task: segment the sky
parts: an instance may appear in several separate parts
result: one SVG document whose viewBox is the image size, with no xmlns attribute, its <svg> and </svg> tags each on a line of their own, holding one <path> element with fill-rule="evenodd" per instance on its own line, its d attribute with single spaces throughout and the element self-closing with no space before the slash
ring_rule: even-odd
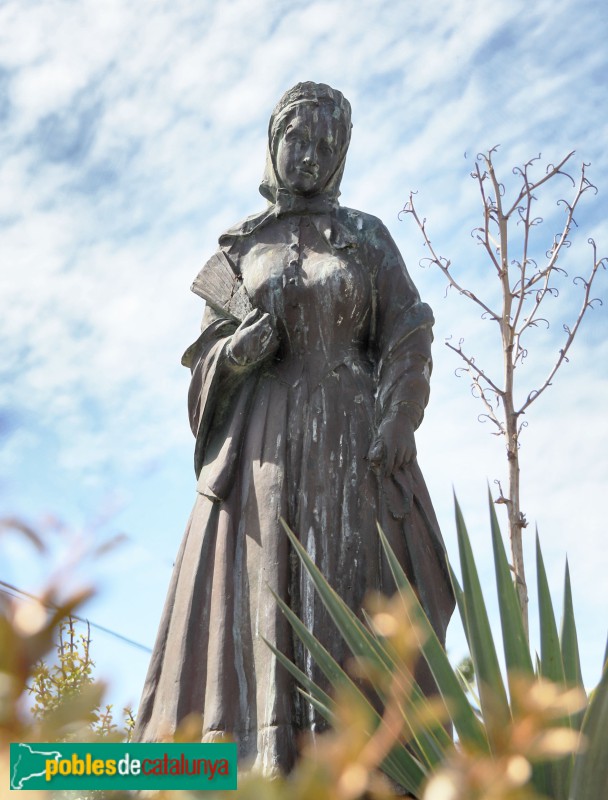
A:
<svg viewBox="0 0 608 800">
<path fill-rule="evenodd" d="M 582 295 L 571 279 L 591 269 L 590 236 L 608 255 L 608 50 L 608 14 L 599 0 L 512 0 L 508 4 L 485 0 L 325 0 L 321 2 L 250 0 L 2 0 L 0 9 L 0 515 L 24 519 L 45 537 L 48 552 L 41 558 L 15 534 L 1 540 L 0 580 L 37 594 L 54 574 L 65 589 L 94 584 L 98 592 L 83 611 L 92 621 L 150 649 L 153 644 L 170 573 L 195 494 L 192 439 L 186 413 L 188 373 L 180 364 L 181 353 L 197 337 L 204 304 L 188 288 L 225 228 L 265 206 L 257 188 L 263 173 L 268 118 L 281 93 L 300 80 L 326 82 L 343 92 L 353 106 L 353 136 L 342 187 L 342 203 L 382 218 L 397 243 L 423 299 L 432 306 L 436 319 L 431 401 L 417 439 L 419 456 L 452 561 L 457 562 L 452 492 L 462 503 L 496 628 L 486 488 L 505 478 L 504 444 L 477 417 L 483 412 L 445 339 L 464 340 L 468 352 L 499 375 L 495 329 L 466 298 L 448 291 L 439 270 L 419 266 L 427 253 L 412 218 L 398 215 L 413 190 L 437 252 L 449 258 L 460 282 L 492 301 L 498 300 L 496 277 L 470 232 L 481 220 L 478 190 L 471 176 L 477 154 L 500 144 L 494 160 L 508 197 L 517 184 L 512 168 L 542 153 L 536 175 L 574 149 L 573 171 L 584 161 L 598 192 L 582 199 L 561 291 L 547 312 L 552 327 L 534 329 L 528 342 L 529 357 L 517 374 L 520 399 L 543 383 L 564 341 L 562 325 L 575 319 Z M 590 687 L 598 680 L 606 638 L 608 598 L 605 498 L 608 481 L 607 431 L 608 306 L 598 306 L 585 318 L 569 357 L 553 384 L 527 413 L 521 448 L 522 508 L 526 514 L 525 553 L 530 586 L 532 643 L 538 648 L 533 533 L 538 526 L 554 601 L 561 607 L 564 562 L 569 559 L 585 680 Z M 108 681 L 108 703 L 137 705 L 149 657 L 146 651 L 94 628 L 92 650 L 98 676 Z M 564 216 L 556 201 L 572 190 L 565 178 L 538 200 L 545 223 L 535 229 L 534 250 L 542 257 Z M 463 635 L 454 624 L 448 635 L 449 654 L 456 662 L 464 653 Z M 608 276 L 601 271 L 593 295 L 607 301 Z M 122 542 L 101 556 L 96 549 L 120 534 Z"/>
</svg>

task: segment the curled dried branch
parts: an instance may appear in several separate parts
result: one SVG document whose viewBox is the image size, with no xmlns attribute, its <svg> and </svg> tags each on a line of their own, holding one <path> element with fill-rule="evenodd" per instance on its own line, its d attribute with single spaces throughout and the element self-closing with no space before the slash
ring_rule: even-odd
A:
<svg viewBox="0 0 608 800">
<path fill-rule="evenodd" d="M 499 496 L 494 501 L 495 504 L 504 504 L 508 505 L 511 501 L 505 496 L 502 488 L 501 481 L 496 479 L 492 482 L 498 486 Z"/>
<path fill-rule="evenodd" d="M 605 269 L 608 263 L 608 258 L 598 258 L 596 243 L 591 237 L 588 241 L 592 248 L 593 262 L 588 279 L 578 276 L 574 280 L 584 285 L 583 300 L 578 314 L 573 325 L 563 324 L 563 329 L 566 334 L 566 339 L 564 344 L 553 367 L 540 387 L 531 391 L 518 413 L 522 413 L 550 386 L 554 376 L 563 363 L 568 361 L 567 354 L 569 350 L 587 311 L 594 308 L 594 303 L 601 302 L 598 298 L 591 297 L 591 290 L 600 268 Z"/>
<path fill-rule="evenodd" d="M 468 356 L 463 352 L 462 347 L 463 340 L 461 339 L 459 342 L 458 346 L 454 346 L 447 339 L 445 342 L 446 346 L 455 352 L 464 360 L 468 367 L 468 371 L 477 376 L 477 378 L 484 381 L 497 395 L 502 397 L 504 393 L 489 377 L 484 371 L 475 364 L 475 359 Z"/>
<path fill-rule="evenodd" d="M 401 214 L 409 214 L 413 217 L 421 232 L 423 237 L 425 246 L 429 249 L 431 256 L 424 260 L 431 264 L 435 264 L 442 272 L 451 286 L 462 295 L 469 298 L 485 311 L 491 318 L 498 322 L 499 318 L 498 314 L 494 311 L 481 300 L 471 291 L 461 286 L 454 278 L 450 271 L 451 261 L 438 255 L 435 251 L 426 230 L 426 218 L 421 219 L 416 210 L 414 203 L 414 193 L 410 192 L 409 199 L 402 210 Z"/>
<path fill-rule="evenodd" d="M 524 184 L 516 199 L 505 215 L 509 218 L 526 197 L 531 197 L 537 189 L 553 177 L 559 174 L 561 174 L 568 178 L 575 186 L 576 184 L 571 175 L 562 169 L 576 151 L 572 151 L 566 156 L 556 165 L 549 164 L 543 177 L 536 181 L 532 182 L 529 178 L 528 172 L 530 168 L 538 158 L 531 159 L 520 171 Z"/>
<path fill-rule="evenodd" d="M 498 436 L 504 435 L 501 423 L 493 415 L 487 414 L 479 414 L 477 418 L 478 422 L 485 424 L 488 420 L 498 427 L 498 430 L 490 431 L 491 435 Z"/>
</svg>

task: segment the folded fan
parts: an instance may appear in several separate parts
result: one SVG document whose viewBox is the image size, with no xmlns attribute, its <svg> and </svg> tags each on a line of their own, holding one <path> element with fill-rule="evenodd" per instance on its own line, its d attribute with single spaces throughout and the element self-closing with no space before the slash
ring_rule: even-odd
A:
<svg viewBox="0 0 608 800">
<path fill-rule="evenodd" d="M 226 255 L 221 251 L 211 257 L 202 268 L 191 287 L 192 291 L 203 298 L 213 309 L 232 318 L 240 323 L 253 308 L 251 301 L 243 284 L 241 276 L 237 274 Z"/>
</svg>

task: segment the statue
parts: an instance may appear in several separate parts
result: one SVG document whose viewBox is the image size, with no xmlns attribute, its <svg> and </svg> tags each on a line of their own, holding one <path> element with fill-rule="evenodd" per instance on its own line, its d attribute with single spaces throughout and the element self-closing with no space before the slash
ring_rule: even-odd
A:
<svg viewBox="0 0 608 800">
<path fill-rule="evenodd" d="M 292 551 L 280 521 L 284 517 L 337 592 L 358 612 L 369 590 L 396 591 L 375 528 L 380 523 L 415 587 L 441 641 L 454 606 L 440 531 L 417 460 L 414 434 L 429 398 L 433 312 L 422 303 L 393 240 L 378 218 L 337 204 L 351 129 L 351 107 L 342 94 L 326 85 L 304 82 L 290 89 L 280 100 L 270 119 L 266 169 L 260 191 L 268 201 L 267 209 L 234 226 L 220 237 L 218 251 L 201 270 L 191 289 L 206 300 L 201 336 L 185 353 L 183 361 L 192 371 L 188 410 L 195 442 L 197 497 L 175 565 L 138 714 L 135 741 L 154 741 L 170 734 L 184 717 L 193 711 L 204 715 L 203 741 L 213 741 L 229 732 L 239 743 L 239 758 L 270 775 L 291 770 L 300 731 L 320 731 L 325 723 L 300 696 L 290 675 L 279 664 L 261 637 L 273 643 L 322 686 L 325 682 L 308 655 L 295 643 L 289 625 L 278 610 L 270 589 L 286 600 L 315 635 L 343 663 L 348 653 Z M 434 689 L 427 674 L 425 691 Z"/>
</svg>

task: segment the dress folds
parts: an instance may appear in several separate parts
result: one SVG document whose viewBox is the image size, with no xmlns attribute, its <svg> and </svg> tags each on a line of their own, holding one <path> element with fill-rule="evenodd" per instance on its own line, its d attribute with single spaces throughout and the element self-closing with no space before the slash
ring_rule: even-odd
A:
<svg viewBox="0 0 608 800">
<path fill-rule="evenodd" d="M 441 535 L 421 471 L 415 458 L 388 478 L 372 470 L 366 455 L 382 419 L 401 410 L 416 428 L 428 400 L 433 316 L 429 307 L 421 301 L 394 243 L 379 219 L 341 206 L 330 212 L 277 215 L 243 231 L 233 230 L 220 239 L 221 249 L 253 303 L 274 320 L 280 343 L 276 356 L 255 367 L 240 367 L 231 360 L 228 345 L 238 322 L 207 304 L 200 338 L 187 353 L 192 376 L 189 398 L 190 419 L 196 442 L 197 497 L 176 562 L 138 714 L 136 740 L 151 741 L 168 736 L 189 712 L 203 713 L 205 742 L 227 731 L 238 740 L 240 758 L 269 773 L 291 769 L 301 730 L 322 730 L 323 722 L 299 694 L 293 680 L 263 641 L 270 641 L 315 681 L 326 684 L 308 654 L 298 645 L 272 594 L 283 598 L 338 661 L 347 662 L 347 650 L 291 549 L 280 520 L 287 522 L 335 590 L 358 613 L 369 591 L 395 592 L 375 527 L 379 522 L 416 589 L 441 641 L 454 606 Z"/>
</svg>

